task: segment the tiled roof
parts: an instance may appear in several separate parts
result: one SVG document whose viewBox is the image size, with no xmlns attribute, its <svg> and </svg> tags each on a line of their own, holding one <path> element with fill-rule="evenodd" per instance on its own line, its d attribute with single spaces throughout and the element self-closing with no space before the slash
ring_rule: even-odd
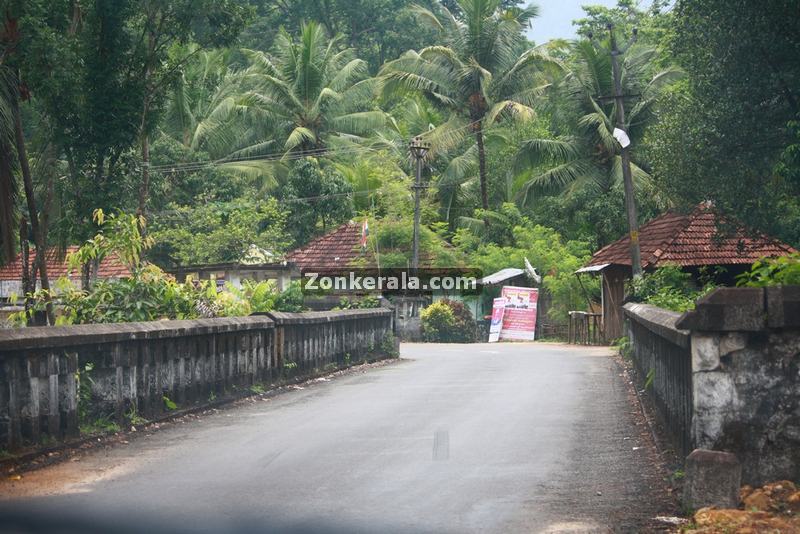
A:
<svg viewBox="0 0 800 534">
<path fill-rule="evenodd" d="M 362 251 L 360 244 L 361 240 L 362 227 L 360 223 L 349 221 L 328 233 L 312 240 L 305 245 L 288 253 L 285 258 L 288 262 L 293 263 L 300 269 L 312 269 L 322 271 L 332 271 L 344 267 L 357 266 L 365 268 L 374 268 L 377 266 L 373 250 Z M 428 267 L 434 264 L 434 258 L 428 253 L 420 251 L 420 267 Z"/>
<path fill-rule="evenodd" d="M 121 278 L 130 276 L 130 272 L 126 266 L 120 262 L 116 255 L 112 254 L 103 259 L 98 268 L 98 278 Z M 67 275 L 68 269 L 65 257 L 60 259 L 56 249 L 51 249 L 46 252 L 48 276 L 51 281 Z M 22 259 L 21 252 L 14 261 L 0 267 L 0 280 L 6 281 L 10 280 L 19 281 L 22 277 Z M 77 251 L 79 246 L 69 246 L 66 250 L 66 254 Z M 69 278 L 79 278 L 81 273 L 73 271 L 69 274 Z M 35 262 L 36 254 L 32 249 L 30 253 L 30 263 Z"/>
<path fill-rule="evenodd" d="M 304 246 L 289 252 L 286 256 L 287 261 L 293 263 L 300 269 L 310 269 L 329 270 L 349 266 L 357 260 L 364 258 L 369 266 L 374 265 L 374 256 L 370 250 L 362 252 L 360 245 L 361 237 L 361 225 L 351 221 L 340 226 L 336 229 L 324 235 L 312 240 Z"/>
<path fill-rule="evenodd" d="M 652 268 L 667 264 L 675 264 L 686 267 L 690 266 L 751 264 L 759 258 L 780 256 L 796 252 L 792 247 L 760 234 L 747 231 L 741 227 L 734 231 L 725 228 L 723 233 L 718 232 L 715 215 L 707 205 L 699 205 L 690 215 L 668 212 L 648 222 L 640 228 L 639 237 L 643 268 Z M 631 240 L 626 236 L 604 247 L 594 254 L 588 265 L 616 264 L 631 265 L 629 246 Z"/>
</svg>

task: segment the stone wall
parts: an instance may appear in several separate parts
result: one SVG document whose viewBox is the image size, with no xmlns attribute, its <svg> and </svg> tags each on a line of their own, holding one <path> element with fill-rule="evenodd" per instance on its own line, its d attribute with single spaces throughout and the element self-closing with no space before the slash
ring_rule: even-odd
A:
<svg viewBox="0 0 800 534">
<path fill-rule="evenodd" d="M 309 376 L 324 369 L 356 363 L 379 351 L 393 329 L 392 311 L 385 309 L 301 313 L 182 321 L 44 327 L 0 330 L 0 449 L 13 449 L 47 440 L 77 437 L 80 423 L 99 420 L 122 423 L 134 417 L 157 418 L 169 410 L 173 403 L 181 408 L 209 403 L 219 396 L 291 377 Z"/>
<path fill-rule="evenodd" d="M 741 462 L 743 482 L 754 485 L 777 479 L 800 479 L 800 286 L 767 288 L 721 288 L 698 301 L 696 309 L 683 315 L 673 323 L 674 329 L 688 332 L 689 346 L 684 350 L 691 363 L 691 440 L 694 447 L 735 453 Z M 627 304 L 625 310 L 630 324 L 643 325 L 641 305 Z M 644 337 L 652 338 L 672 335 L 651 327 L 646 336 L 634 334 L 634 346 L 643 344 Z M 634 351 L 647 352 L 641 346 Z"/>
</svg>

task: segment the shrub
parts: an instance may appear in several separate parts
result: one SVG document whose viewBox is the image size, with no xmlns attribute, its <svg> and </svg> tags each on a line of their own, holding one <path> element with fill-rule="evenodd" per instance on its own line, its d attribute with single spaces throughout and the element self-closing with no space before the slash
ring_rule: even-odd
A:
<svg viewBox="0 0 800 534">
<path fill-rule="evenodd" d="M 339 305 L 334 309 L 338 310 L 357 309 L 363 309 L 376 308 L 380 306 L 380 299 L 373 295 L 368 295 L 358 299 L 351 299 L 347 297 L 342 297 L 339 302 Z"/>
<path fill-rule="evenodd" d="M 659 268 L 651 273 L 646 273 L 631 282 L 630 292 L 632 299 L 670 310 L 682 312 L 694 309 L 696 301 L 714 288 L 714 284 L 708 280 L 702 288 L 697 289 L 690 273 L 684 272 L 677 266 L 668 265 Z"/>
<path fill-rule="evenodd" d="M 440 300 L 423 309 L 421 313 L 423 336 L 426 341 L 439 342 L 446 342 L 467 343 L 476 341 L 476 331 L 474 319 L 471 313 L 460 301 Z"/>
<path fill-rule="evenodd" d="M 554 322 L 567 323 L 569 310 L 586 309 L 586 292 L 593 300 L 598 301 L 600 292 L 599 280 L 595 278 L 583 278 L 584 289 L 574 272 L 585 264 L 591 256 L 587 243 L 576 241 L 566 241 L 553 229 L 538 225 L 534 225 L 526 218 L 521 224 L 512 228 L 510 240 L 515 244 L 502 246 L 492 243 L 482 243 L 468 231 L 459 230 L 453 241 L 461 248 L 468 252 L 471 265 L 478 268 L 486 275 L 507 267 L 522 267 L 526 257 L 543 278 L 542 288 L 552 294 L 552 305 L 548 312 L 548 319 Z"/>
<path fill-rule="evenodd" d="M 299 281 L 293 281 L 290 286 L 276 297 L 275 302 L 274 310 L 282 312 L 301 312 L 305 309 L 302 289 Z"/>
<path fill-rule="evenodd" d="M 737 285 L 741 286 L 756 287 L 762 287 L 780 285 L 800 285 L 800 253 L 796 253 L 791 255 L 775 258 L 763 258 L 755 262 L 749 271 L 741 274 L 737 278 Z"/>
<path fill-rule="evenodd" d="M 380 353 L 386 356 L 393 357 L 399 357 L 399 351 L 396 345 L 396 339 L 393 333 L 389 332 L 382 339 L 379 345 L 379 349 Z"/>
</svg>

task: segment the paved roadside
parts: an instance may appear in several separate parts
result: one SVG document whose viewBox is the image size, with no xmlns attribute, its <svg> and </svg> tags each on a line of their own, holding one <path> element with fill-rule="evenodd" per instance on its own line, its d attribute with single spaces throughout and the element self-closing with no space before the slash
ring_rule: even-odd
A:
<svg viewBox="0 0 800 534">
<path fill-rule="evenodd" d="M 608 349 L 531 343 L 458 345 L 407 344 L 402 347 L 403 360 L 363 372 L 317 383 L 267 400 L 225 410 L 181 424 L 167 425 L 160 431 L 111 449 L 92 452 L 74 460 L 25 474 L 23 480 L 0 482 L 0 495 L 12 499 L 15 509 L 33 510 L 43 518 L 65 509 L 120 518 L 142 517 L 190 530 L 236 529 L 238 524 L 338 526 L 346 530 L 433 532 L 575 532 L 638 531 L 652 527 L 652 517 L 673 512 L 646 428 Z"/>
</svg>

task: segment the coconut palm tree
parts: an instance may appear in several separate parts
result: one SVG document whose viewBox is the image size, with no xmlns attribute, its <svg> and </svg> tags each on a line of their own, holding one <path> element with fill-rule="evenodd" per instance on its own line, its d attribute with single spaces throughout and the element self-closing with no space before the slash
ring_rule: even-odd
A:
<svg viewBox="0 0 800 534">
<path fill-rule="evenodd" d="M 612 134 L 616 118 L 616 105 L 613 97 L 613 78 L 609 51 L 603 46 L 596 45 L 589 41 L 580 41 L 572 45 L 574 61 L 570 66 L 570 71 L 552 94 L 553 104 L 563 115 L 562 124 L 557 126 L 563 134 L 552 138 L 530 139 L 522 143 L 516 159 L 518 171 L 528 174 L 521 183 L 520 194 L 523 203 L 534 193 L 570 192 L 578 188 L 587 188 L 600 194 L 622 187 L 622 169 L 618 143 Z M 632 173 L 635 185 L 641 188 L 649 185 L 650 175 L 635 148 L 640 145 L 646 127 L 652 122 L 654 104 L 667 86 L 682 76 L 679 70 L 672 68 L 653 74 L 653 62 L 658 52 L 652 48 L 640 46 L 631 48 L 624 59 L 622 66 L 623 94 L 627 95 L 625 129 L 632 142 Z"/>
<path fill-rule="evenodd" d="M 160 133 L 180 142 L 187 150 L 187 156 L 193 159 L 197 153 L 213 160 L 221 171 L 257 178 L 271 177 L 273 170 L 268 162 L 253 160 L 237 160 L 237 152 L 245 148 L 251 153 L 266 153 L 275 147 L 275 140 L 268 139 L 270 130 L 259 122 L 246 120 L 248 108 L 240 103 L 245 74 L 231 66 L 232 50 L 209 50 L 197 51 L 190 47 L 186 53 L 194 56 L 194 60 L 186 64 L 170 88 L 166 111 L 166 119 Z M 268 179 L 265 184 L 273 186 L 273 181 Z"/>
<path fill-rule="evenodd" d="M 235 156 L 245 156 L 263 151 L 265 142 L 274 140 L 278 149 L 289 155 L 319 154 L 328 151 L 335 145 L 351 145 L 359 142 L 386 124 L 386 114 L 373 106 L 378 81 L 368 77 L 367 62 L 354 57 L 350 49 L 341 49 L 341 36 L 329 38 L 318 23 L 310 22 L 302 26 L 299 38 L 295 39 L 283 29 L 277 36 L 272 54 L 249 50 L 244 51 L 251 64 L 242 75 L 245 91 L 240 100 L 240 104 L 246 112 L 246 120 L 268 125 L 272 136 L 260 139 L 250 146 L 238 151 Z"/>
<path fill-rule="evenodd" d="M 406 53 L 398 59 L 386 64 L 380 74 L 385 83 L 384 91 L 387 96 L 409 91 L 420 92 L 450 113 L 445 123 L 428 134 L 428 140 L 433 144 L 432 157 L 439 151 L 448 151 L 461 144 L 467 136 L 474 135 L 474 144 L 468 144 L 461 157 L 454 159 L 455 167 L 450 174 L 464 176 L 477 168 L 483 209 L 489 208 L 485 145 L 485 129 L 504 115 L 525 120 L 533 115 L 533 105 L 548 84 L 541 80 L 542 71 L 558 65 L 539 48 L 529 48 L 523 32 L 538 13 L 537 7 L 503 10 L 501 0 L 456 0 L 458 16 L 440 4 L 436 13 L 418 6 L 414 8 L 421 19 L 434 25 L 440 32 L 442 43 Z"/>
</svg>

